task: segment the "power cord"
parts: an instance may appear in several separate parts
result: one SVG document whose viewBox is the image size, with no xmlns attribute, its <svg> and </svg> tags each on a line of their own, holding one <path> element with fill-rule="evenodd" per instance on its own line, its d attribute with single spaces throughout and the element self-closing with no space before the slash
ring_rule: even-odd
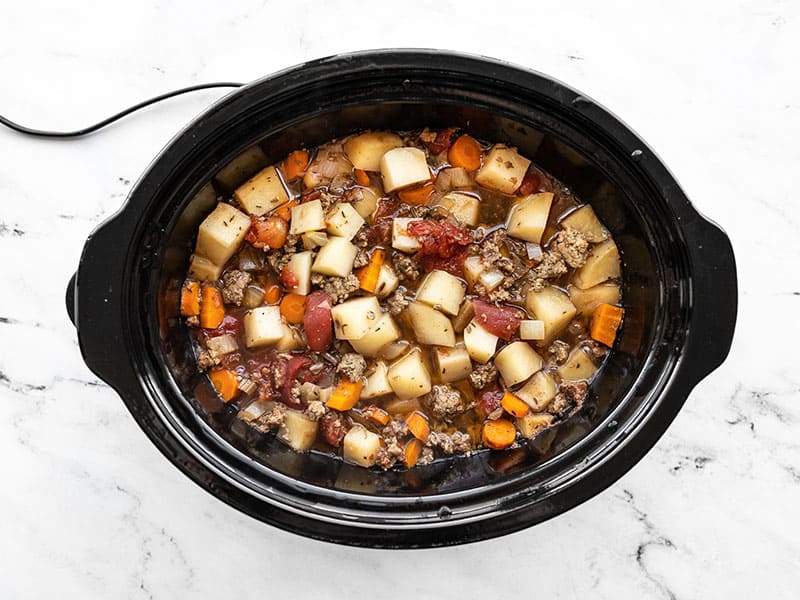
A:
<svg viewBox="0 0 800 600">
<path fill-rule="evenodd" d="M 200 90 L 216 88 L 233 88 L 240 87 L 245 84 L 232 82 L 216 82 L 194 85 L 165 93 L 143 101 L 119 112 L 99 122 L 84 128 L 73 131 L 52 131 L 30 128 L 14 122 L 0 114 L 0 124 L 5 126 L 21 134 L 43 138 L 60 139 L 72 139 L 82 137 L 95 132 L 121 119 L 134 112 L 151 105 L 176 96 Z"/>
</svg>

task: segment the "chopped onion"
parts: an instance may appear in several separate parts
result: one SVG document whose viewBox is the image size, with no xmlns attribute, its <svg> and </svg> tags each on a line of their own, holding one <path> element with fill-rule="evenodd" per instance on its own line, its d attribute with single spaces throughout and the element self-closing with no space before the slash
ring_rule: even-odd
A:
<svg viewBox="0 0 800 600">
<path fill-rule="evenodd" d="M 247 308 L 255 308 L 261 305 L 264 299 L 265 291 L 262 287 L 251 283 L 245 290 L 243 300 L 243 305 Z"/>
<path fill-rule="evenodd" d="M 540 258 L 543 253 L 540 244 L 529 242 L 525 244 L 528 257 L 531 260 L 536 260 Z"/>
<path fill-rule="evenodd" d="M 232 334 L 226 334 L 208 339 L 206 345 L 209 351 L 215 356 L 221 356 L 238 350 L 238 344 L 235 338 Z"/>
<path fill-rule="evenodd" d="M 479 281 L 484 287 L 489 292 L 498 287 L 502 282 L 504 278 L 503 273 L 498 269 L 494 268 L 480 273 Z"/>
<path fill-rule="evenodd" d="M 257 389 L 257 385 L 253 381 L 249 379 L 244 378 L 239 381 L 238 388 L 244 395 L 249 396 Z"/>
<path fill-rule="evenodd" d="M 263 269 L 264 265 L 264 253 L 253 248 L 245 244 L 238 257 L 238 268 L 243 271 L 254 271 Z"/>
<path fill-rule="evenodd" d="M 274 407 L 276 403 L 271 401 L 264 402 L 260 402 L 256 400 L 251 403 L 245 408 L 239 411 L 238 418 L 246 422 L 251 422 L 256 420 Z"/>
</svg>

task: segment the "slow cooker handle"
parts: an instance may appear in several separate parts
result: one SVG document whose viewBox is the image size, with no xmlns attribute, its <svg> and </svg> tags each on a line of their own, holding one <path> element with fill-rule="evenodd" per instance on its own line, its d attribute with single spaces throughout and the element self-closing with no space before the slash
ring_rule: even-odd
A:
<svg viewBox="0 0 800 600">
<path fill-rule="evenodd" d="M 738 287 L 734 252 L 730 240 L 723 230 L 714 223 L 698 215 L 697 221 L 684 223 L 692 268 L 691 326 L 685 356 L 686 366 L 694 371 L 698 382 L 722 364 L 727 356 L 731 347 L 736 322 L 738 301 Z"/>
</svg>

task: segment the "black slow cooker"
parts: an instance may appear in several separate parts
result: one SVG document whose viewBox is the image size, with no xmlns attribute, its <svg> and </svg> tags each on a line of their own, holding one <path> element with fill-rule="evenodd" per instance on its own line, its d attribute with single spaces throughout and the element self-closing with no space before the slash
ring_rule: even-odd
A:
<svg viewBox="0 0 800 600">
<path fill-rule="evenodd" d="M 671 174 L 642 140 L 613 115 L 586 96 L 546 76 L 497 61 L 437 51 L 391 50 L 340 55 L 300 65 L 244 86 L 213 105 L 171 141 L 135 185 L 122 209 L 90 235 L 67 293 L 67 303 L 87 366 L 117 391 L 144 432 L 171 462 L 215 497 L 264 522 L 312 538 L 369 547 L 426 547 L 448 545 L 495 537 L 544 521 L 594 496 L 628 471 L 658 441 L 696 384 L 722 362 L 729 351 L 736 319 L 737 287 L 733 250 L 726 234 L 694 209 Z M 592 390 L 592 404 L 567 427 L 549 432 L 519 449 L 443 459 L 413 470 L 367 470 L 318 453 L 296 454 L 269 436 L 256 436 L 240 427 L 195 366 L 188 332 L 178 317 L 178 298 L 198 224 L 214 207 L 218 193 L 224 195 L 264 164 L 276 161 L 298 146 L 310 146 L 363 129 L 408 129 L 459 125 L 476 138 L 507 141 L 589 201 L 617 240 L 623 259 L 623 297 L 627 314 L 613 353 Z"/>
</svg>

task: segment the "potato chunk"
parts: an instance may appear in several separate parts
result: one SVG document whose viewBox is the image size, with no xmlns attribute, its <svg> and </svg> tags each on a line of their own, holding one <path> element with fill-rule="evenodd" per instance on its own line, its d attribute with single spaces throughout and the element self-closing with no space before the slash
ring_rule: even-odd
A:
<svg viewBox="0 0 800 600">
<path fill-rule="evenodd" d="M 490 360 L 494 354 L 499 338 L 485 329 L 474 319 L 466 326 L 463 333 L 465 346 L 471 358 L 480 364 L 484 364 Z"/>
<path fill-rule="evenodd" d="M 573 282 L 579 288 L 584 290 L 606 281 L 620 276 L 620 258 L 617 246 L 611 238 L 593 247 L 586 262 L 574 275 Z"/>
<path fill-rule="evenodd" d="M 279 339 L 275 345 L 276 350 L 285 351 L 298 350 L 304 348 L 304 340 L 301 334 L 295 329 L 283 321 L 282 326 L 283 335 L 280 340 Z"/>
<path fill-rule="evenodd" d="M 415 336 L 418 342 L 424 344 L 451 347 L 455 346 L 455 333 L 450 319 L 444 314 L 425 304 L 418 302 L 411 302 L 404 313 L 407 314 Z"/>
<path fill-rule="evenodd" d="M 544 322 L 540 320 L 523 320 L 520 324 L 520 338 L 524 340 L 542 340 L 545 336 Z"/>
<path fill-rule="evenodd" d="M 444 208 L 457 220 L 461 223 L 472 227 L 477 226 L 479 219 L 480 203 L 479 199 L 474 196 L 465 193 L 457 192 L 451 192 L 439 199 L 435 204 Z"/>
<path fill-rule="evenodd" d="M 439 380 L 444 383 L 458 381 L 467 377 L 472 370 L 471 360 L 469 354 L 464 346 L 457 346 L 452 348 L 437 347 L 433 351 L 433 358 L 434 364 Z"/>
<path fill-rule="evenodd" d="M 408 253 L 416 252 L 421 247 L 418 239 L 408 234 L 407 228 L 410 223 L 416 221 L 421 221 L 421 218 L 394 218 L 392 224 L 392 247 L 397 250 Z"/>
<path fill-rule="evenodd" d="M 516 425 L 518 430 L 523 438 L 530 439 L 551 425 L 554 418 L 551 414 L 544 414 L 528 413 L 528 414 L 516 420 Z"/>
<path fill-rule="evenodd" d="M 475 177 L 475 181 L 482 186 L 506 194 L 513 194 L 521 184 L 531 162 L 520 155 L 514 150 L 502 144 L 496 144 L 489 152 L 482 166 Z"/>
<path fill-rule="evenodd" d="M 227 203 L 220 203 L 204 220 L 199 227 L 196 246 L 196 254 L 203 256 L 215 265 L 224 266 L 236 251 L 247 235 L 251 226 L 250 218 L 244 213 Z"/>
<path fill-rule="evenodd" d="M 458 278 L 445 271 L 433 270 L 421 282 L 417 291 L 416 300 L 437 308 L 441 311 L 451 315 L 456 315 L 465 296 L 466 290 L 465 284 Z"/>
<path fill-rule="evenodd" d="M 568 216 L 561 220 L 560 224 L 564 227 L 570 227 L 577 230 L 582 233 L 583 237 L 592 243 L 599 243 L 610 237 L 608 232 L 597 217 L 594 211 L 590 205 L 585 205 L 571 212 Z"/>
<path fill-rule="evenodd" d="M 367 296 L 346 301 L 333 307 L 331 313 L 336 339 L 355 340 L 363 338 L 374 324 L 381 318 L 382 314 L 377 298 L 373 296 Z"/>
<path fill-rule="evenodd" d="M 368 430 L 364 427 L 360 425 L 356 425 L 348 431 L 343 440 L 343 457 L 345 461 L 359 465 L 363 467 L 370 467 L 375 464 L 381 445 L 380 436 Z"/>
<path fill-rule="evenodd" d="M 335 205 L 329 210 L 325 220 L 327 227 L 327 233 L 342 237 L 350 241 L 365 223 L 364 219 L 355 209 L 352 205 L 346 202 L 340 202 Z"/>
<path fill-rule="evenodd" d="M 388 378 L 391 387 L 397 397 L 401 399 L 408 399 L 420 397 L 428 393 L 432 388 L 431 378 L 423 359 L 422 352 L 416 348 L 395 362 L 389 367 Z"/>
<path fill-rule="evenodd" d="M 544 322 L 545 334 L 542 344 L 547 344 L 557 337 L 574 317 L 577 311 L 567 295 L 558 288 L 550 286 L 539 292 L 529 291 L 526 300 L 526 308 L 536 319 Z"/>
<path fill-rule="evenodd" d="M 557 392 L 557 385 L 555 381 L 549 374 L 540 369 L 531 379 L 515 393 L 518 397 L 528 404 L 533 411 L 538 412 L 545 410 L 554 398 Z"/>
<path fill-rule="evenodd" d="M 558 372 L 563 381 L 587 380 L 591 379 L 597 371 L 597 368 L 586 352 L 582 347 L 577 347 L 572 351 L 564 364 L 559 367 Z"/>
<path fill-rule="evenodd" d="M 293 273 L 298 283 L 294 286 L 290 288 L 291 292 L 302 295 L 306 295 L 310 292 L 311 282 L 310 282 L 313 253 L 309 251 L 294 253 L 285 268 Z"/>
<path fill-rule="evenodd" d="M 428 181 L 431 177 L 425 154 L 421 149 L 406 147 L 400 147 L 387 151 L 380 160 L 380 169 L 386 193 Z"/>
<path fill-rule="evenodd" d="M 495 364 L 505 384 L 509 387 L 526 380 L 534 373 L 538 371 L 542 368 L 543 362 L 542 358 L 525 342 L 521 341 L 517 341 L 509 344 L 500 350 L 495 357 Z"/>
<path fill-rule="evenodd" d="M 575 306 L 579 313 L 586 316 L 591 315 L 596 307 L 601 304 L 606 304 L 617 305 L 621 297 L 619 286 L 615 283 L 607 282 L 583 290 L 575 286 L 569 286 L 568 290 L 571 301 Z"/>
<path fill-rule="evenodd" d="M 358 248 L 345 238 L 335 236 L 331 236 L 325 245 L 321 247 L 313 264 L 311 270 L 316 273 L 341 277 L 347 276 L 352 270 L 353 264 L 358 253 Z"/>
<path fill-rule="evenodd" d="M 386 395 L 393 392 L 388 380 L 388 368 L 385 362 L 378 360 L 372 373 L 366 377 L 366 382 L 362 388 L 360 396 L 361 399 L 370 399 Z"/>
<path fill-rule="evenodd" d="M 322 206 L 321 201 L 317 199 L 297 205 L 291 208 L 290 234 L 298 235 L 306 233 L 325 229 L 325 215 Z"/>
<path fill-rule="evenodd" d="M 235 190 L 234 197 L 239 204 L 250 214 L 258 216 L 262 215 L 289 201 L 289 196 L 274 166 L 269 166 L 258 173 Z"/>
<path fill-rule="evenodd" d="M 398 135 L 387 132 L 368 132 L 352 136 L 343 143 L 343 151 L 355 168 L 367 171 L 376 171 L 380 170 L 381 159 L 385 153 L 394 148 L 403 146 L 402 140 Z"/>
<path fill-rule="evenodd" d="M 464 276 L 470 286 L 473 287 L 479 282 L 480 276 L 485 272 L 485 266 L 481 260 L 481 256 L 468 256 L 464 262 Z"/>
<path fill-rule="evenodd" d="M 300 411 L 289 409 L 286 412 L 284 421 L 277 433 L 277 437 L 296 451 L 306 451 L 311 448 L 316 438 L 318 427 L 318 422 L 306 416 Z"/>
<path fill-rule="evenodd" d="M 388 313 L 383 313 L 377 320 L 361 338 L 348 340 L 356 352 L 366 356 L 377 356 L 383 348 L 401 337 L 401 332 L 392 316 Z"/>
<path fill-rule="evenodd" d="M 202 281 L 217 281 L 221 276 L 224 265 L 217 265 L 203 256 L 195 254 L 191 258 L 188 273 L 190 278 Z"/>
<path fill-rule="evenodd" d="M 509 212 L 507 223 L 507 233 L 511 236 L 529 242 L 539 244 L 547 223 L 554 195 L 550 191 L 527 196 L 514 205 Z"/>
<path fill-rule="evenodd" d="M 327 233 L 320 231 L 312 231 L 302 235 L 301 238 L 304 247 L 308 250 L 312 250 L 318 247 L 324 246 L 328 242 L 328 237 Z"/>
<path fill-rule="evenodd" d="M 243 320 L 245 332 L 245 340 L 248 348 L 252 348 L 277 343 L 284 335 L 283 324 L 281 318 L 279 306 L 263 306 L 248 311 Z"/>
<path fill-rule="evenodd" d="M 383 264 L 381 268 L 375 290 L 375 295 L 379 298 L 385 298 L 395 291 L 399 284 L 399 277 L 389 265 Z"/>
</svg>

